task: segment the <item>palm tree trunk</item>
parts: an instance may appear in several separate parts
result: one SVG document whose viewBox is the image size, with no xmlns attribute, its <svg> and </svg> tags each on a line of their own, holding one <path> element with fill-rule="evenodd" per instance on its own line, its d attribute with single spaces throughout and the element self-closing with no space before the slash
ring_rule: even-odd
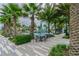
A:
<svg viewBox="0 0 79 59">
<path fill-rule="evenodd" d="M 34 14 L 33 12 L 31 19 L 31 27 L 30 32 L 34 38 Z"/>
<path fill-rule="evenodd" d="M 14 35 L 15 37 L 17 33 L 16 30 L 16 16 L 13 16 L 13 23 L 14 31 Z"/>
<path fill-rule="evenodd" d="M 79 10 L 79 4 L 75 3 L 73 4 L 71 4 L 70 9 L 70 48 L 69 53 L 72 57 L 73 54 L 73 56 L 78 55 L 79 57 L 79 12 L 78 14 Z"/>
<path fill-rule="evenodd" d="M 4 30 L 3 28 L 4 32 L 3 35 L 6 36 L 7 36 L 8 32 L 8 27 L 6 21 L 4 24 Z"/>
<path fill-rule="evenodd" d="M 9 23 L 10 22 L 5 22 L 4 25 L 4 35 L 10 37 L 11 35 L 11 28 L 9 27 L 11 27 Z"/>
<path fill-rule="evenodd" d="M 11 27 L 10 23 L 8 23 L 8 31 L 9 35 L 8 33 L 9 37 L 12 36 Z"/>
<path fill-rule="evenodd" d="M 66 26 L 65 35 L 68 35 L 67 29 L 68 30 L 67 22 L 66 21 Z"/>
<path fill-rule="evenodd" d="M 69 35 L 69 32 L 68 34 L 70 24 L 69 23 L 70 18 L 68 14 L 67 20 L 68 19 L 67 21 L 66 19 L 66 30 L 65 35 Z"/>
<path fill-rule="evenodd" d="M 55 31 L 55 35 L 56 33 L 56 19 L 54 23 Z"/>
<path fill-rule="evenodd" d="M 50 22 L 48 22 L 48 33 L 50 33 Z"/>
</svg>

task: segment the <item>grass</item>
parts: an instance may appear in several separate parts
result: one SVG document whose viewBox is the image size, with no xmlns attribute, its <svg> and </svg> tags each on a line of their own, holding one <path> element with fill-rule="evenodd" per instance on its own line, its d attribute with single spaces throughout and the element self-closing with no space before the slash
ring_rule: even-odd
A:
<svg viewBox="0 0 79 59">
<path fill-rule="evenodd" d="M 49 56 L 68 56 L 69 54 L 68 49 L 69 51 L 69 46 L 68 46 L 64 44 L 59 44 L 54 47 L 52 47 L 49 53 Z"/>
<path fill-rule="evenodd" d="M 32 36 L 30 35 L 17 35 L 14 37 L 9 39 L 17 45 L 20 45 L 26 43 L 31 42 L 32 38 Z"/>
</svg>

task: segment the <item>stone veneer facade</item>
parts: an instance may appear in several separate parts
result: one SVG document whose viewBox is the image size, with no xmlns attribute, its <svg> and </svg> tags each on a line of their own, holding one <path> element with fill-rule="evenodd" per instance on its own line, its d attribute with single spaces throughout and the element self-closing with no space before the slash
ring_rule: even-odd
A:
<svg viewBox="0 0 79 59">
<path fill-rule="evenodd" d="M 69 52 L 71 52 L 69 54 L 73 56 L 78 55 L 79 55 L 79 4 L 75 3 L 73 4 L 71 4 L 70 9 L 70 48 Z"/>
</svg>

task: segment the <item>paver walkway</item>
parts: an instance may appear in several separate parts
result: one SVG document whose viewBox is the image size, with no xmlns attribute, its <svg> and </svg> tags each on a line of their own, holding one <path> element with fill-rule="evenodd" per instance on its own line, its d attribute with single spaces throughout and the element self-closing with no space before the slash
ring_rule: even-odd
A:
<svg viewBox="0 0 79 59">
<path fill-rule="evenodd" d="M 67 39 L 63 39 L 62 36 L 63 38 L 63 34 L 59 34 L 61 35 L 57 35 L 54 37 L 49 38 L 46 42 L 37 42 L 33 41 L 29 43 L 17 46 L 15 45 L 6 38 L 2 36 L 0 36 L 0 55 L 3 56 L 47 56 L 49 51 L 51 47 L 57 44 L 69 44 L 69 40 Z"/>
</svg>

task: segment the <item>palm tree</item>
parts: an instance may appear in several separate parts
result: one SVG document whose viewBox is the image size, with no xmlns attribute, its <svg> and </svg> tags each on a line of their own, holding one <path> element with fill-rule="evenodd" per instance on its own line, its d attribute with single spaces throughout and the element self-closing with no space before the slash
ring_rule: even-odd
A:
<svg viewBox="0 0 79 59">
<path fill-rule="evenodd" d="M 7 15 L 3 16 L 5 15 L 1 15 L 0 18 L 0 22 L 4 24 L 4 35 L 6 36 L 10 36 L 11 34 L 10 22 L 11 24 L 10 19 L 9 15 L 6 16 Z"/>
<path fill-rule="evenodd" d="M 34 21 L 38 10 L 39 12 L 40 8 L 38 8 L 42 5 L 40 4 L 28 3 L 30 4 L 25 4 L 24 3 L 23 8 L 25 12 L 23 13 L 27 13 L 24 15 L 29 16 L 30 16 L 31 21 L 31 25 L 30 32 L 32 35 L 33 37 L 34 27 L 35 24 Z"/>
<path fill-rule="evenodd" d="M 64 20 L 63 22 L 64 16 L 63 15 L 57 18 L 58 21 L 56 22 L 57 24 L 56 23 L 57 27 L 56 25 L 58 31 L 56 32 L 61 33 L 62 33 L 62 30 L 64 26 Z"/>
<path fill-rule="evenodd" d="M 1 12 L 0 13 L 1 13 L 0 18 L 0 22 L 4 24 L 4 30 L 6 35 L 9 36 L 11 35 L 11 26 L 10 28 L 11 22 L 11 15 L 7 12 L 9 12 L 9 9 L 5 6 L 3 4 L 3 8 L 0 9 Z"/>
<path fill-rule="evenodd" d="M 48 3 L 44 5 L 46 6 L 42 9 L 43 10 L 38 13 L 38 18 L 43 20 L 47 22 L 48 24 L 48 32 L 50 32 L 50 23 L 54 20 L 52 19 L 56 19 L 54 18 L 56 11 L 56 10 L 53 5 L 54 4 L 51 4 Z"/>
<path fill-rule="evenodd" d="M 61 4 L 58 5 L 59 10 L 58 8 L 58 13 L 61 14 L 60 16 L 64 15 L 65 17 L 66 18 L 62 20 L 64 21 L 66 26 L 66 30 L 65 31 L 66 35 L 68 35 L 68 30 L 67 32 L 69 25 L 70 13 L 69 11 L 70 7 L 70 5 L 66 3 L 65 4 L 63 3 Z"/>
<path fill-rule="evenodd" d="M 20 17 L 21 13 L 21 8 L 17 5 L 19 4 L 15 4 L 11 3 L 11 4 L 4 5 L 2 9 L 1 10 L 2 12 L 1 13 L 5 15 L 9 15 L 11 23 L 12 22 L 14 23 L 12 24 L 14 29 L 14 35 L 16 35 L 16 23 L 19 15 Z"/>
<path fill-rule="evenodd" d="M 0 17 L 0 23 L 4 23 L 4 29 L 3 27 L 4 33 L 5 36 L 7 33 L 7 26 L 6 19 L 3 18 L 5 17 Z"/>
<path fill-rule="evenodd" d="M 16 23 L 19 16 L 21 16 L 21 8 L 17 5 L 19 4 L 8 4 L 8 7 L 11 12 L 10 13 L 12 16 L 13 21 L 14 33 L 15 37 L 17 33 L 16 30 Z"/>
</svg>

